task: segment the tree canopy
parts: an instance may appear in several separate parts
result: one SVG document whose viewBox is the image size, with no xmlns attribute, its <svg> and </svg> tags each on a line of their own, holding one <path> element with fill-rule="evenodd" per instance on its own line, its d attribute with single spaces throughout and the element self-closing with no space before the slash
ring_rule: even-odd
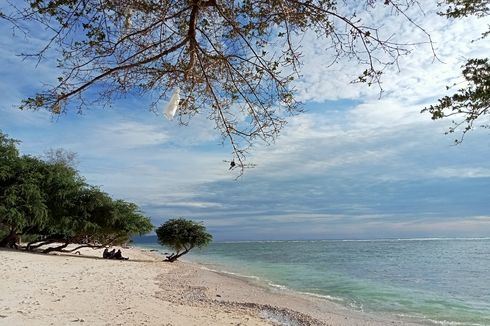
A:
<svg viewBox="0 0 490 326">
<path fill-rule="evenodd" d="M 180 218 L 176 219 L 170 219 L 155 230 L 160 244 L 175 250 L 175 253 L 173 253 L 167 257 L 168 261 L 172 262 L 188 252 L 195 247 L 202 247 L 208 245 L 212 240 L 212 235 L 207 232 L 205 227 L 201 224 L 184 218 Z"/>
<path fill-rule="evenodd" d="M 157 110 L 160 102 L 164 102 L 175 88 L 179 88 L 181 96 L 178 113 L 181 124 L 195 114 L 203 114 L 215 121 L 216 127 L 233 149 L 232 167 L 244 168 L 246 151 L 257 139 L 272 142 L 285 124 L 287 116 L 301 111 L 292 82 L 300 74 L 301 56 L 301 35 L 308 31 L 314 31 L 319 39 L 326 40 L 333 56 L 324 64 L 333 65 L 343 57 L 359 65 L 359 77 L 356 81 L 377 85 L 385 68 L 398 62 L 399 57 L 410 52 L 413 44 L 406 40 L 396 40 L 381 23 L 371 26 L 366 24 L 356 10 L 369 12 L 383 10 L 389 15 L 399 15 L 425 33 L 427 43 L 432 43 L 429 34 L 408 16 L 407 10 L 417 5 L 417 1 L 376 0 L 336 2 L 329 0 L 304 1 L 300 0 L 243 1 L 193 0 L 180 1 L 156 0 L 101 1 L 97 0 L 27 0 L 18 6 L 12 5 L 4 10 L 3 18 L 13 23 L 15 27 L 29 33 L 29 23 L 48 31 L 48 38 L 39 52 L 24 55 L 41 60 L 48 55 L 56 55 L 60 73 L 57 84 L 46 88 L 23 102 L 22 108 L 44 108 L 55 114 L 101 104 L 110 104 L 114 99 L 127 94 L 144 94 L 153 99 L 152 109 Z"/>
<path fill-rule="evenodd" d="M 54 114 L 75 110 L 80 111 L 95 105 L 110 105 L 117 98 L 130 94 L 144 94 L 152 100 L 151 108 L 157 111 L 175 89 L 179 89 L 181 95 L 178 114 L 181 123 L 185 124 L 193 115 L 202 114 L 213 120 L 216 127 L 232 148 L 231 168 L 245 168 L 247 150 L 258 139 L 269 143 L 275 139 L 286 122 L 286 116 L 301 112 L 301 105 L 296 100 L 293 80 L 301 75 L 301 36 L 308 31 L 314 32 L 332 54 L 324 65 L 334 65 L 341 59 L 346 59 L 359 66 L 359 77 L 354 81 L 380 85 L 380 78 L 387 67 L 398 64 L 399 57 L 410 53 L 414 45 L 407 39 L 397 40 L 395 35 L 381 22 L 367 24 L 360 13 L 383 12 L 401 17 L 421 31 L 426 37 L 426 42 L 432 45 L 430 34 L 417 23 L 409 10 L 419 8 L 423 16 L 423 6 L 416 0 L 366 0 L 362 1 L 302 0 L 240 1 L 194 0 L 177 1 L 163 0 L 135 0 L 113 1 L 85 0 L 26 0 L 12 3 L 1 8 L 0 17 L 26 33 L 41 29 L 46 42 L 37 52 L 22 55 L 40 60 L 55 55 L 60 73 L 56 84 L 49 86 L 23 101 L 21 107 L 29 109 L 46 109 Z M 489 10 L 489 0 L 445 0 L 439 2 L 441 13 L 450 19 L 471 15 L 486 16 Z M 453 98 L 451 104 L 444 98 L 440 104 L 427 109 L 435 119 L 452 115 L 460 98 Z M 488 111 L 484 108 L 459 111 L 469 122 Z M 482 64 L 469 61 L 466 68 L 483 69 Z M 470 94 L 470 101 L 475 102 L 475 94 Z"/>
<path fill-rule="evenodd" d="M 27 249 L 32 249 L 56 242 L 61 244 L 57 247 L 45 249 L 48 251 L 65 249 L 70 243 L 78 243 L 82 246 L 99 247 L 107 245 L 126 243 L 132 235 L 146 233 L 154 229 L 149 219 L 140 213 L 137 205 L 121 200 L 115 200 L 96 187 L 88 185 L 75 169 L 67 164 L 65 160 L 44 161 L 38 158 L 19 154 L 15 141 L 0 132 L 0 153 L 5 155 L 0 156 L 0 229 L 3 236 L 0 240 L 0 245 L 4 246 L 15 240 L 20 235 L 32 240 Z"/>
</svg>

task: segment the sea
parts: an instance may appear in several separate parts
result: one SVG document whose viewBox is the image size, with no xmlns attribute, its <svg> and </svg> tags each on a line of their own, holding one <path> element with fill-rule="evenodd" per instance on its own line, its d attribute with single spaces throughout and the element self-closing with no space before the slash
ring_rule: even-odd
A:
<svg viewBox="0 0 490 326">
<path fill-rule="evenodd" d="M 215 242 L 203 249 L 195 249 L 182 259 L 202 264 L 207 268 L 239 277 L 252 279 L 274 289 L 293 291 L 340 304 L 357 311 L 392 316 L 399 319 L 430 325 L 456 325 L 469 326 L 490 325 L 490 238 L 433 238 L 427 239 L 334 240 L 277 241 Z M 169 250 L 158 245 L 155 237 L 147 237 L 145 241 L 136 240 L 135 245 L 164 252 Z"/>
</svg>

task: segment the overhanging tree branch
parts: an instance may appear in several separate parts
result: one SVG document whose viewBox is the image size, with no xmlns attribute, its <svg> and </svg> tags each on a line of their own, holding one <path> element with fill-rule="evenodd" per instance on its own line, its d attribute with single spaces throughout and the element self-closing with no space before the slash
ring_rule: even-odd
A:
<svg viewBox="0 0 490 326">
<path fill-rule="evenodd" d="M 7 19 L 27 32 L 30 23 L 40 25 L 53 33 L 43 48 L 33 56 L 41 61 L 48 54 L 57 56 L 60 75 L 56 84 L 25 100 L 20 107 L 28 109 L 44 108 L 56 114 L 76 109 L 80 111 L 89 106 L 106 104 L 122 95 L 136 93 L 158 98 L 152 105 L 157 105 L 160 99 L 165 100 L 169 91 L 178 86 L 183 97 L 179 106 L 180 121 L 184 123 L 182 118 L 196 114 L 204 114 L 215 121 L 215 125 L 231 148 L 233 160 L 242 171 L 247 166 L 246 155 L 250 146 L 259 140 L 271 144 L 284 126 L 287 116 L 301 112 L 300 103 L 296 102 L 293 80 L 300 75 L 301 55 L 297 36 L 311 31 L 328 43 L 329 49 L 333 49 L 332 59 L 325 65 L 333 65 L 342 56 L 359 65 L 360 75 L 355 81 L 381 85 L 381 74 L 386 67 L 397 63 L 400 56 L 408 54 L 414 45 L 406 40 L 395 40 L 394 35 L 383 38 L 379 32 L 384 26 L 368 26 L 353 12 L 345 15 L 337 6 L 359 5 L 357 1 L 340 4 L 323 0 L 303 1 L 299 0 L 249 1 L 188 0 L 183 1 L 141 0 L 107 1 L 93 0 L 26 0 L 24 8 L 13 8 L 10 16 L 5 13 L 0 18 Z M 389 14 L 401 14 L 403 19 L 424 32 L 428 43 L 433 45 L 429 33 L 403 10 L 417 5 L 416 1 L 386 1 L 366 0 L 366 10 L 383 5 Z"/>
</svg>

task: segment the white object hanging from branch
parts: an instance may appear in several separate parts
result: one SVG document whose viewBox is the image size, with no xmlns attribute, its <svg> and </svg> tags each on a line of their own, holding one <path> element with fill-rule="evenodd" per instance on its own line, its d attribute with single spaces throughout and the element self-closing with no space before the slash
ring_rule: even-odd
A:
<svg viewBox="0 0 490 326">
<path fill-rule="evenodd" d="M 133 11 L 131 8 L 127 7 L 124 10 L 123 17 L 124 15 L 124 25 L 125 33 L 127 33 L 131 27 L 132 25 L 132 17 Z"/>
<path fill-rule="evenodd" d="M 180 99 L 180 89 L 177 87 L 174 91 L 171 98 L 166 107 L 164 111 L 164 114 L 168 120 L 172 120 L 175 115 L 178 108 L 179 103 Z"/>
</svg>

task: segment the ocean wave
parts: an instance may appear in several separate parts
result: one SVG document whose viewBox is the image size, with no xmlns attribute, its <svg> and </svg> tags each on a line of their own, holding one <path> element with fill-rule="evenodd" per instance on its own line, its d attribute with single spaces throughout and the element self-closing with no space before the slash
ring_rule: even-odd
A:
<svg viewBox="0 0 490 326">
<path fill-rule="evenodd" d="M 435 324 L 437 325 L 448 326 L 489 326 L 485 324 L 474 323 L 470 323 L 453 321 L 448 321 L 444 320 L 442 321 L 429 319 L 425 319 L 425 320 Z"/>
<path fill-rule="evenodd" d="M 270 282 L 267 282 L 268 285 L 274 288 L 277 288 L 283 290 L 290 290 L 289 288 L 283 285 L 278 284 L 268 281 Z"/>
<path fill-rule="evenodd" d="M 204 270 L 215 272 L 217 273 L 230 275 L 235 277 L 251 279 L 257 280 L 261 280 L 261 278 L 256 276 L 251 275 L 247 275 L 239 273 L 222 270 L 215 269 L 204 266 L 201 265 L 200 268 Z"/>
<path fill-rule="evenodd" d="M 428 237 L 424 238 L 390 238 L 368 239 L 322 239 L 300 240 L 252 240 L 230 241 L 221 241 L 215 242 L 221 244 L 258 243 L 304 243 L 327 242 L 379 242 L 402 241 L 441 241 L 460 240 L 465 241 L 486 240 L 490 240 L 490 237 Z"/>
<path fill-rule="evenodd" d="M 297 290 L 293 290 L 284 285 L 275 283 L 269 280 L 265 280 L 257 276 L 252 275 L 248 275 L 235 272 L 231 272 L 226 270 L 216 269 L 211 268 L 201 265 L 200 268 L 204 270 L 232 276 L 235 277 L 255 280 L 267 285 L 270 287 L 285 291 L 293 292 L 302 295 L 324 299 L 331 301 L 342 302 L 346 299 L 325 294 L 321 294 L 302 291 Z"/>
<path fill-rule="evenodd" d="M 324 294 L 320 294 L 308 292 L 299 292 L 301 293 L 310 296 L 325 299 L 332 301 L 338 301 L 342 302 L 346 300 L 345 299 L 338 297 L 333 296 Z"/>
<path fill-rule="evenodd" d="M 490 240 L 490 237 L 477 237 L 469 238 L 455 237 L 451 238 L 447 237 L 433 237 L 431 238 L 405 238 L 389 239 L 391 238 L 383 239 L 352 239 L 336 240 L 332 240 L 330 241 L 352 242 L 387 242 L 408 241 L 451 241 L 456 240 L 465 241 L 486 240 Z"/>
<path fill-rule="evenodd" d="M 394 314 L 397 316 L 407 319 L 424 320 L 422 321 L 428 322 L 432 324 L 444 326 L 489 326 L 486 324 L 477 323 L 461 322 L 455 321 L 441 320 L 437 320 L 429 318 L 425 316 L 420 316 L 405 314 Z"/>
<path fill-rule="evenodd" d="M 215 243 L 226 244 L 230 244 L 247 243 L 273 243 L 291 241 L 289 240 L 239 240 L 237 241 L 216 241 Z"/>
</svg>

